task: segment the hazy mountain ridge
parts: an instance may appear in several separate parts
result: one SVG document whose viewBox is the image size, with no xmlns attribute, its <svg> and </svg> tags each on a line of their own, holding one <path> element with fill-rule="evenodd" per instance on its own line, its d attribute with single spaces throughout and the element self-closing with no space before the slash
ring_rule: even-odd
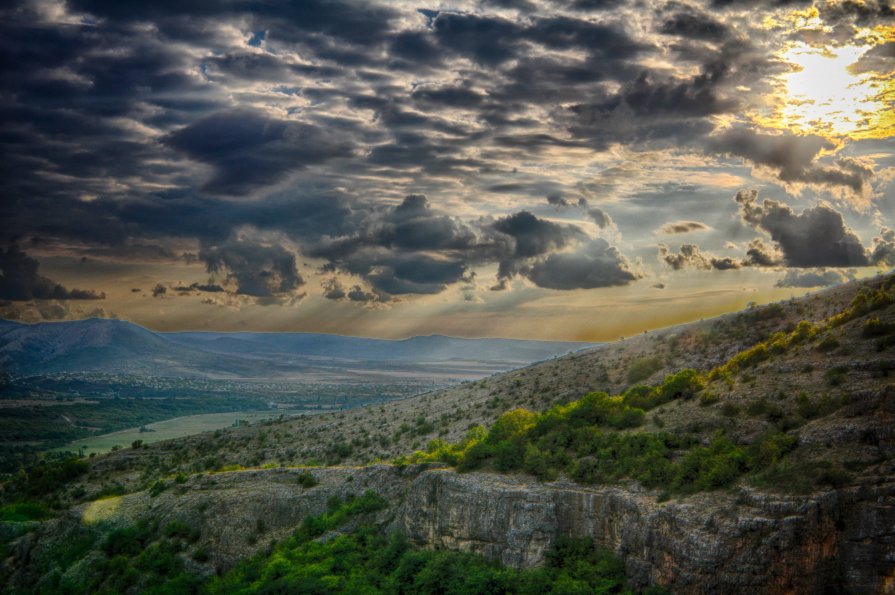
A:
<svg viewBox="0 0 895 595">
<path fill-rule="evenodd" d="M 4 321 L 0 325 L 0 366 L 5 371 L 17 374 L 89 371 L 139 373 L 155 376 L 200 376 L 210 373 L 237 376 L 276 375 L 286 370 L 299 371 L 312 363 L 310 358 L 412 364 L 460 360 L 485 362 L 504 369 L 537 360 L 545 359 L 590 346 L 586 344 L 499 339 L 463 339 L 441 336 L 415 337 L 398 341 L 306 333 L 157 333 L 130 322 L 106 319 L 89 319 L 80 321 L 27 324 Z"/>
<path fill-rule="evenodd" d="M 237 358 L 215 356 L 179 345 L 138 325 L 124 321 L 107 319 L 87 319 L 89 320 L 18 325 L 0 336 L 0 364 L 5 372 L 22 375 L 68 372 L 95 372 L 141 374 L 149 376 L 195 376 L 213 372 L 238 375 L 251 372 L 251 367 Z"/>
<path fill-rule="evenodd" d="M 558 342 L 492 338 L 467 339 L 440 335 L 417 336 L 400 340 L 391 340 L 310 333 L 259 333 L 243 332 L 227 333 L 205 332 L 162 333 L 165 338 L 181 344 L 217 353 L 244 353 L 247 347 L 254 354 L 298 354 L 306 356 L 321 356 L 372 361 L 410 360 L 427 361 L 468 360 L 527 363 L 593 346 L 594 344 L 574 342 Z"/>
</svg>

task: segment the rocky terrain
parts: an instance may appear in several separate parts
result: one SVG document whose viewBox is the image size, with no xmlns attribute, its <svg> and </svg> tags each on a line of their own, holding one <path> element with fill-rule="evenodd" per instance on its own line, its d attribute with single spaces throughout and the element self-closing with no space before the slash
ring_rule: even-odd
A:
<svg viewBox="0 0 895 595">
<path fill-rule="evenodd" d="M 95 457 L 84 474 L 45 496 L 59 516 L 39 523 L 8 547 L 4 568 L 11 584 L 31 585 L 54 544 L 99 526 L 125 525 L 149 518 L 163 525 L 177 519 L 197 529 L 183 555 L 196 574 L 212 575 L 286 537 L 308 515 L 322 514 L 332 496 L 374 489 L 390 503 L 375 516 L 379 523 L 404 533 L 415 546 L 476 552 L 511 567 L 537 567 L 560 536 L 585 536 L 621 555 L 632 587 L 663 586 L 676 593 L 895 592 L 895 393 L 895 305 L 865 298 L 894 290 L 892 276 L 848 284 L 807 297 L 651 333 L 452 388 L 385 405 L 211 433 Z M 598 389 L 616 395 L 635 383 L 658 384 L 668 374 L 690 367 L 705 373 L 709 383 L 693 398 L 672 400 L 648 411 L 640 427 L 608 431 L 687 434 L 706 444 L 721 431 L 737 445 L 750 445 L 771 429 L 791 437 L 794 447 L 767 472 L 749 475 L 723 489 L 674 495 L 627 481 L 581 486 L 562 475 L 554 481 L 540 481 L 523 473 L 499 473 L 486 465 L 482 471 L 461 474 L 446 465 L 368 464 L 377 459 L 389 463 L 437 439 L 456 441 L 477 424 L 491 425 L 503 412 L 521 406 L 540 412 Z M 776 332 L 795 334 L 802 320 L 815 323 L 816 333 L 783 347 Z M 762 347 L 762 357 L 733 368 L 730 364 Z"/>
</svg>

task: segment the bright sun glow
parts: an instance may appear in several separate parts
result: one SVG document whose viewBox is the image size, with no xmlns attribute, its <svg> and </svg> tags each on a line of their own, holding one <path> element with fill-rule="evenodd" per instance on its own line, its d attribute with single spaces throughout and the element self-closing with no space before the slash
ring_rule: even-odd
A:
<svg viewBox="0 0 895 595">
<path fill-rule="evenodd" d="M 892 111 L 895 89 L 890 78 L 879 73 L 853 73 L 851 68 L 869 47 L 852 45 L 822 50 L 798 43 L 783 53 L 781 58 L 796 68 L 782 77 L 784 96 L 769 124 L 803 133 L 821 134 L 828 137 L 873 138 L 887 138 L 895 135 L 895 123 Z"/>
</svg>

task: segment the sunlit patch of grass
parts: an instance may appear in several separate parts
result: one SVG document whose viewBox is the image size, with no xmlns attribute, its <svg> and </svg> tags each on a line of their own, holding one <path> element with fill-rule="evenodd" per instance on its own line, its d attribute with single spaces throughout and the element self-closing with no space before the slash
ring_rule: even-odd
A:
<svg viewBox="0 0 895 595">
<path fill-rule="evenodd" d="M 121 505 L 121 496 L 112 496 L 94 501 L 87 505 L 82 515 L 82 522 L 89 525 L 95 524 L 99 522 L 107 520 L 115 516 Z"/>
</svg>

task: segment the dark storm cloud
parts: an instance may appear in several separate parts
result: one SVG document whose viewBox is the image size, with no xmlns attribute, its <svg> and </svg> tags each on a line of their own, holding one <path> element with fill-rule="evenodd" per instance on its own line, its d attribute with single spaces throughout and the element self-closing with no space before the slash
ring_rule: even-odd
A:
<svg viewBox="0 0 895 595">
<path fill-rule="evenodd" d="M 588 52 L 609 56 L 613 59 L 629 58 L 649 48 L 642 43 L 635 42 L 620 25 L 599 23 L 588 20 L 565 17 L 535 18 L 524 34 L 525 39 L 538 43 L 548 48 L 565 50 L 572 49 L 582 49 Z"/>
<path fill-rule="evenodd" d="M 550 252 L 562 249 L 574 243 L 587 239 L 585 234 L 575 226 L 557 224 L 537 217 L 528 211 L 521 211 L 512 215 L 499 219 L 489 226 L 489 231 L 494 232 L 499 260 L 498 278 L 510 278 L 522 269 L 528 259 L 544 255 Z"/>
<path fill-rule="evenodd" d="M 563 194 L 556 193 L 547 196 L 548 204 L 558 207 L 567 207 L 572 206 L 570 202 L 561 195 Z"/>
<path fill-rule="evenodd" d="M 659 260 L 676 270 L 681 270 L 687 268 L 691 268 L 699 270 L 728 270 L 740 268 L 741 264 L 730 257 L 718 257 L 710 253 L 702 252 L 695 244 L 682 244 L 678 252 L 673 252 L 664 244 L 658 244 Z"/>
<path fill-rule="evenodd" d="M 408 195 L 401 203 L 393 208 L 378 209 L 356 212 L 352 231 L 347 234 L 321 241 L 310 253 L 315 256 L 336 260 L 365 249 L 397 249 L 405 251 L 428 251 L 463 250 L 472 247 L 476 240 L 473 230 L 463 222 L 432 209 L 424 195 Z"/>
<path fill-rule="evenodd" d="M 783 256 L 779 250 L 774 246 L 768 245 L 760 238 L 755 238 L 748 243 L 744 265 L 763 267 L 771 267 L 783 265 Z"/>
<path fill-rule="evenodd" d="M 357 220 L 357 227 L 352 234 L 326 239 L 308 249 L 310 255 L 327 260 L 326 270 L 338 270 L 361 277 L 373 288 L 376 301 L 385 301 L 390 295 L 439 293 L 454 283 L 470 281 L 473 277 L 472 266 L 497 262 L 499 286 L 506 287 L 507 281 L 520 274 L 543 288 L 564 289 L 611 286 L 627 283 L 638 278 L 622 255 L 603 240 L 592 240 L 578 227 L 554 223 L 524 211 L 493 220 L 465 223 L 432 208 L 424 195 L 408 195 L 398 206 L 383 210 L 374 210 Z M 357 301 L 374 301 L 372 296 L 353 295 L 336 280 L 325 285 L 325 295 L 331 299 L 347 299 Z"/>
<path fill-rule="evenodd" d="M 435 36 L 439 44 L 445 49 L 468 58 L 482 65 L 495 66 L 514 58 L 521 49 L 521 38 L 525 28 L 516 23 L 505 18 L 445 12 L 438 14 L 432 24 Z"/>
<path fill-rule="evenodd" d="M 381 294 L 365 291 L 360 285 L 355 285 L 347 290 L 337 278 L 331 278 L 323 281 L 324 297 L 329 300 L 340 301 L 346 300 L 351 302 L 368 304 L 377 302 L 388 301 L 388 297 Z"/>
<path fill-rule="evenodd" d="M 795 6 L 812 4 L 814 0 L 712 0 L 711 5 L 715 7 L 723 8 L 730 7 L 740 7 L 751 8 L 771 6 L 771 7 L 790 6 Z"/>
<path fill-rule="evenodd" d="M 584 239 L 584 234 L 576 227 L 557 224 L 537 217 L 528 211 L 521 211 L 512 215 L 499 219 L 491 225 L 492 229 L 513 239 L 512 256 L 518 258 L 526 258 L 540 255 L 550 251 L 562 248 L 577 240 Z"/>
<path fill-rule="evenodd" d="M 570 6 L 573 10 L 585 12 L 592 11 L 602 11 L 618 7 L 624 3 L 624 0 L 573 0 L 570 2 L 553 2 L 561 6 Z"/>
<path fill-rule="evenodd" d="M 395 35 L 390 42 L 389 55 L 400 59 L 399 66 L 403 60 L 408 67 L 417 63 L 432 66 L 440 65 L 443 58 L 443 53 L 428 33 L 423 31 L 403 31 Z"/>
<path fill-rule="evenodd" d="M 667 35 L 673 35 L 693 39 L 699 39 L 713 41 L 720 41 L 729 35 L 728 27 L 712 16 L 702 12 L 690 6 L 671 4 L 675 9 L 673 13 L 664 18 L 659 28 L 660 32 Z"/>
<path fill-rule="evenodd" d="M 636 114 L 640 116 L 658 114 L 685 116 L 706 116 L 728 112 L 737 105 L 733 99 L 720 97 L 713 81 L 714 73 L 705 73 L 689 80 L 654 81 L 649 73 L 645 72 L 623 89 L 618 100 L 622 101 Z"/>
<path fill-rule="evenodd" d="M 595 206 L 591 206 L 587 200 L 583 198 L 579 198 L 578 204 L 586 213 L 589 218 L 601 229 L 605 229 L 613 226 L 614 223 L 610 215 L 600 208 Z"/>
<path fill-rule="evenodd" d="M 883 226 L 879 235 L 873 238 L 870 249 L 870 260 L 872 264 L 895 266 L 895 230 Z"/>
<path fill-rule="evenodd" d="M 802 288 L 825 287 L 842 283 L 856 278 L 853 273 L 834 270 L 816 269 L 818 270 L 788 270 L 783 278 L 777 281 L 775 286 L 779 287 Z"/>
<path fill-rule="evenodd" d="M 296 71 L 277 57 L 268 54 L 250 53 L 245 52 L 241 53 L 230 53 L 220 56 L 206 58 L 203 62 L 207 76 L 215 78 L 219 75 L 226 75 L 245 80 L 258 81 L 284 81 L 295 75 Z"/>
<path fill-rule="evenodd" d="M 502 65 L 513 59 L 527 59 L 527 44 L 536 44 L 552 50 L 570 50 L 579 49 L 606 62 L 602 65 L 591 63 L 592 70 L 613 69 L 609 62 L 623 62 L 651 48 L 646 44 L 633 40 L 619 24 L 597 23 L 589 20 L 561 16 L 533 18 L 527 21 L 513 21 L 506 18 L 484 15 L 449 12 L 440 12 L 432 22 L 434 37 L 444 50 L 465 57 L 482 66 L 495 67 Z M 544 75 L 549 74 L 550 70 L 544 69 Z"/>
<path fill-rule="evenodd" d="M 408 250 L 444 250 L 469 248 L 475 241 L 475 234 L 467 225 L 456 219 L 432 210 L 425 195 L 408 195 L 402 203 L 384 217 L 382 224 L 375 231 L 372 238 L 375 244 L 387 247 L 395 247 Z"/>
<path fill-rule="evenodd" d="M 15 244 L 4 249 L 0 248 L 0 299 L 14 301 L 26 301 L 35 299 L 44 300 L 88 300 L 105 298 L 105 294 L 92 291 L 77 289 L 70 290 L 38 273 L 39 262 L 25 253 Z"/>
<path fill-rule="evenodd" d="M 323 294 L 326 299 L 335 300 L 340 300 L 346 298 L 346 293 L 342 284 L 337 278 L 331 278 L 324 281 L 322 285 L 324 292 Z"/>
<path fill-rule="evenodd" d="M 787 183 L 803 183 L 847 188 L 857 194 L 863 194 L 873 175 L 872 169 L 859 161 L 846 157 L 838 158 L 833 165 L 822 165 L 816 162 L 821 151 L 829 151 L 835 147 L 831 141 L 816 135 L 799 136 L 791 133 L 767 134 L 741 128 L 733 128 L 711 139 L 710 143 L 716 150 L 731 155 L 742 157 L 755 164 L 776 170 L 778 179 Z"/>
<path fill-rule="evenodd" d="M 757 203 L 757 190 L 744 190 L 737 193 L 735 200 L 740 206 L 740 213 L 745 222 L 768 233 L 781 250 L 786 264 L 793 267 L 839 267 L 868 265 L 869 261 L 866 252 L 857 235 L 845 225 L 841 214 L 825 204 L 808 208 L 797 214 L 787 205 L 767 198 L 761 205 Z"/>
<path fill-rule="evenodd" d="M 236 293 L 261 298 L 288 295 L 305 283 L 296 267 L 295 255 L 279 245 L 255 240 L 245 237 L 234 236 L 221 243 L 202 245 L 199 255 L 210 273 L 222 273 L 237 284 Z"/>
<path fill-rule="evenodd" d="M 640 275 L 632 272 L 626 259 L 603 239 L 598 238 L 589 242 L 576 251 L 568 253 L 554 253 L 525 270 L 524 274 L 539 287 L 564 290 L 579 289 L 587 289 L 625 285 L 639 279 Z"/>
<path fill-rule="evenodd" d="M 374 289 L 391 295 L 414 294 L 433 294 L 440 293 L 449 285 L 464 279 L 467 274 L 467 265 L 462 259 L 439 258 L 425 254 L 397 254 L 386 258 L 374 260 L 375 264 L 366 275 Z"/>
<path fill-rule="evenodd" d="M 0 149 L 8 156 L 0 165 L 8 198 L 28 198 L 36 195 L 71 198 L 141 194 L 150 185 L 169 183 L 183 172 L 165 160 L 165 148 L 146 137 L 139 125 L 163 127 L 185 123 L 197 110 L 213 108 L 216 103 L 206 87 L 189 74 L 188 58 L 147 30 L 125 31 L 111 26 L 97 27 L 46 24 L 35 22 L 0 21 L 0 83 L 4 92 L 0 97 Z"/>
<path fill-rule="evenodd" d="M 189 1 L 163 0 L 154 2 L 122 3 L 111 0 L 69 0 L 68 5 L 74 11 L 87 13 L 116 23 L 154 22 L 168 28 L 168 33 L 187 32 L 195 34 L 194 29 L 183 26 L 192 22 L 202 23 L 204 19 L 223 19 L 250 16 L 254 30 L 272 29 L 276 36 L 293 36 L 300 32 L 307 34 L 320 34 L 355 43 L 370 44 L 379 42 L 391 28 L 391 20 L 397 15 L 389 9 L 358 2 L 342 2 L 335 0 L 304 0 L 292 3 L 231 1 Z"/>
<path fill-rule="evenodd" d="M 587 138 L 596 149 L 605 149 L 615 142 L 637 146 L 668 147 L 690 145 L 700 141 L 716 127 L 709 117 L 733 111 L 738 105 L 736 99 L 722 90 L 723 71 L 706 69 L 703 73 L 690 78 L 670 77 L 642 69 L 637 76 L 625 81 L 618 91 L 595 102 L 569 104 L 564 115 L 570 132 L 577 138 Z"/>
<path fill-rule="evenodd" d="M 484 99 L 482 95 L 472 90 L 467 86 L 442 86 L 438 87 L 426 86 L 417 87 L 410 96 L 415 100 L 444 106 L 460 108 L 473 108 L 481 104 Z"/>
<path fill-rule="evenodd" d="M 255 112 L 246 110 L 234 110 L 208 116 L 171 134 L 165 142 L 198 161 L 212 165 L 216 172 L 202 189 L 215 194 L 232 195 L 243 195 L 280 181 L 290 173 L 310 165 L 322 163 L 332 158 L 350 156 L 352 148 L 351 144 L 313 125 L 269 118 Z"/>
<path fill-rule="evenodd" d="M 198 284 L 194 283 L 189 287 L 198 291 L 205 292 L 223 292 L 224 290 L 221 286 L 214 284 Z"/>
<path fill-rule="evenodd" d="M 695 221 L 677 221 L 664 224 L 660 229 L 661 232 L 665 234 L 675 234 L 686 233 L 694 231 L 702 231 L 710 229 L 709 226 L 701 222 Z"/>
<path fill-rule="evenodd" d="M 398 205 L 391 208 L 379 208 L 355 213 L 352 231 L 338 236 L 321 238 L 319 242 L 306 248 L 309 255 L 327 260 L 326 269 L 339 270 L 362 277 L 379 293 L 395 295 L 415 293 L 426 294 L 439 293 L 448 285 L 463 279 L 471 262 L 480 248 L 476 232 L 465 223 L 432 209 L 424 195 L 409 195 Z"/>
<path fill-rule="evenodd" d="M 891 41 L 874 47 L 865 52 L 855 63 L 849 66 L 849 71 L 856 74 L 877 72 L 878 73 L 888 72 L 895 58 L 895 41 Z"/>
<path fill-rule="evenodd" d="M 531 151 L 535 151 L 551 147 L 584 147 L 586 145 L 578 141 L 564 139 L 548 134 L 538 133 L 535 134 L 498 135 L 494 137 L 494 141 L 498 146 L 512 148 L 525 149 Z"/>
<path fill-rule="evenodd" d="M 875 22 L 881 19 L 895 19 L 895 7 L 890 0 L 832 0 L 820 5 L 821 13 L 826 20 L 833 22 L 846 19 L 852 19 L 857 23 L 863 25 Z"/>
<path fill-rule="evenodd" d="M 370 292 L 363 290 L 359 285 L 355 285 L 346 293 L 349 301 L 360 303 L 369 303 L 383 301 L 388 301 L 388 297 L 383 295 Z"/>
</svg>

